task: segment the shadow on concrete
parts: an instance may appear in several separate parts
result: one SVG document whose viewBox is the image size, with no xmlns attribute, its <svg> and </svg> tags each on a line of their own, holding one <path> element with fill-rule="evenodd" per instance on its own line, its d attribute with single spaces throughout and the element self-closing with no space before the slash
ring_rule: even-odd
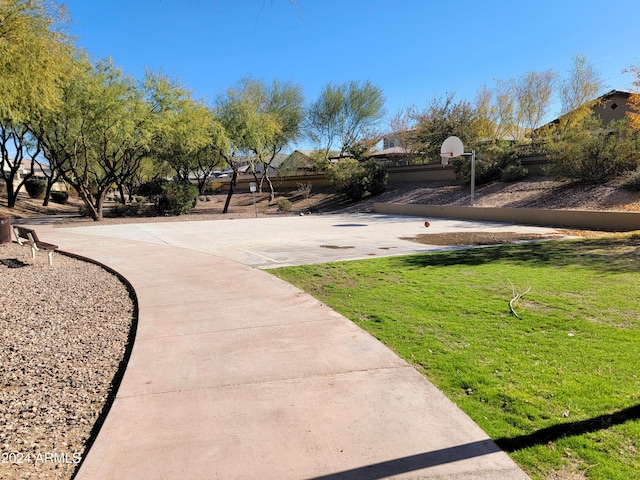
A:
<svg viewBox="0 0 640 480">
<path fill-rule="evenodd" d="M 449 448 L 428 452 L 352 469 L 316 477 L 308 480 L 374 480 L 386 478 L 404 473 L 415 471 L 439 465 L 490 454 L 500 452 L 500 448 L 491 440 L 480 441 Z"/>
<path fill-rule="evenodd" d="M 610 428 L 615 425 L 621 424 L 631 420 L 635 420 L 640 419 L 640 405 L 636 405 L 611 414 L 607 414 L 585 420 L 575 422 L 559 424 L 536 431 L 530 434 L 509 438 L 502 438 L 495 441 L 500 448 L 507 452 L 514 452 L 526 448 L 538 445 L 545 445 L 564 437 L 580 435 Z"/>
<path fill-rule="evenodd" d="M 81 218 L 81 216 L 76 214 L 60 214 L 58 215 L 52 215 L 41 217 L 14 218 L 11 220 L 13 225 L 31 225 L 35 226 L 40 225 L 51 225 L 63 221 L 74 218 Z"/>
</svg>

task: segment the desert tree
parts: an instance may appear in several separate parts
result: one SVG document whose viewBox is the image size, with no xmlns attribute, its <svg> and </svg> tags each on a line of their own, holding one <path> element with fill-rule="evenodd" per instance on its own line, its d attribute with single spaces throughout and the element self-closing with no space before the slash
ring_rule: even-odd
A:
<svg viewBox="0 0 640 480">
<path fill-rule="evenodd" d="M 415 128 L 417 107 L 415 105 L 411 105 L 402 108 L 393 115 L 390 120 L 389 125 L 395 145 L 401 148 L 404 153 L 406 153 L 409 158 L 413 158 L 418 152 L 414 150 L 414 145 L 411 141 L 411 137 Z"/>
<path fill-rule="evenodd" d="M 215 170 L 223 161 L 213 147 L 217 139 L 222 133 L 222 127 L 216 119 L 214 112 L 202 102 L 192 98 L 191 92 L 178 83 L 159 73 L 154 73 L 147 76 L 147 91 L 149 105 L 154 116 L 151 124 L 152 140 L 150 154 L 160 166 L 168 165 L 182 182 L 189 182 L 196 179 L 199 193 L 203 193 L 207 182 Z"/>
<path fill-rule="evenodd" d="M 268 139 L 275 135 L 281 128 L 275 117 L 268 113 L 258 111 L 242 94 L 242 90 L 234 89 L 229 89 L 226 93 L 218 98 L 216 104 L 216 115 L 225 133 L 228 147 L 226 151 L 219 150 L 227 164 L 232 170 L 232 177 L 229 183 L 229 189 L 223 212 L 227 213 L 230 202 L 236 186 L 240 167 L 242 162 L 249 161 L 250 170 L 257 182 L 257 165 L 258 159 L 254 152 L 255 147 L 266 145 Z"/>
<path fill-rule="evenodd" d="M 521 121 L 521 125 L 528 130 L 531 136 L 531 143 L 535 143 L 536 129 L 541 126 L 549 110 L 557 79 L 557 74 L 551 69 L 542 72 L 534 71 L 528 72 L 515 79 L 513 89 L 516 105 L 518 111 L 517 118 Z"/>
<path fill-rule="evenodd" d="M 333 150 L 337 150 L 337 156 L 342 156 L 355 144 L 363 139 L 367 133 L 374 129 L 385 114 L 384 105 L 385 101 L 382 89 L 369 82 L 353 81 L 336 85 L 329 83 L 322 90 L 318 99 L 311 103 L 308 109 L 307 130 L 309 137 L 317 144 L 324 157 L 328 158 Z"/>
<path fill-rule="evenodd" d="M 267 182 L 271 202 L 275 197 L 274 188 L 269 173 L 275 159 L 282 150 L 300 137 L 305 113 L 303 92 L 300 86 L 293 83 L 274 80 L 270 83 L 252 79 L 243 79 L 229 94 L 240 106 L 238 113 L 239 117 L 236 129 L 240 128 L 244 132 L 242 141 L 238 144 L 241 149 L 247 152 L 251 172 L 255 177 L 261 191 L 265 182 Z M 261 175 L 259 181 L 256 175 L 260 165 Z"/>
<path fill-rule="evenodd" d="M 72 48 L 70 40 L 65 31 L 67 23 L 66 11 L 56 3 L 40 0 L 3 0 L 0 5 L 0 174 L 7 186 L 8 207 L 15 206 L 17 195 L 25 180 L 34 174 L 34 162 L 41 151 L 28 126 L 40 110 L 55 108 L 59 99 L 59 87 L 66 73 L 67 58 Z M 24 160 L 30 161 L 30 170 L 16 186 L 15 181 Z"/>
<path fill-rule="evenodd" d="M 583 54 L 578 54 L 574 56 L 572 66 L 566 77 L 561 80 L 560 89 L 560 97 L 562 108 L 559 120 L 559 127 L 560 131 L 572 126 L 578 124 L 586 117 L 593 113 L 593 107 L 597 104 L 597 99 L 605 87 L 601 76 L 587 56 Z"/>
<path fill-rule="evenodd" d="M 476 134 L 479 139 L 488 140 L 495 140 L 498 138 L 496 134 L 497 130 L 497 111 L 494 99 L 494 92 L 484 83 L 476 93 L 475 101 L 473 107 L 475 109 L 476 121 Z"/>
<path fill-rule="evenodd" d="M 126 76 L 109 60 L 94 62 L 82 57 L 74 75 L 62 88 L 61 105 L 42 117 L 37 135 L 40 145 L 63 179 L 75 189 L 84 203 L 90 216 L 95 220 L 102 219 L 104 202 L 107 194 L 115 183 L 123 195 L 123 186 L 129 176 L 133 175 L 142 158 L 147 155 L 152 136 L 151 124 L 153 113 L 140 86 L 131 78 Z"/>
<path fill-rule="evenodd" d="M 500 139 L 504 139 L 508 138 L 514 141 L 518 142 L 522 140 L 524 131 L 521 125 L 520 111 L 517 107 L 517 104 L 514 92 L 515 87 L 513 78 L 509 80 L 496 80 L 495 85 L 494 100 L 494 104 L 496 119 L 496 137 Z"/>
<path fill-rule="evenodd" d="M 415 124 L 409 140 L 414 150 L 418 152 L 428 161 L 439 160 L 440 147 L 446 138 L 453 135 L 457 136 L 467 145 L 474 144 L 479 139 L 478 118 L 474 106 L 466 100 L 456 100 L 454 92 L 449 92 L 443 97 L 432 99 L 423 110 L 413 112 L 413 120 Z"/>
</svg>

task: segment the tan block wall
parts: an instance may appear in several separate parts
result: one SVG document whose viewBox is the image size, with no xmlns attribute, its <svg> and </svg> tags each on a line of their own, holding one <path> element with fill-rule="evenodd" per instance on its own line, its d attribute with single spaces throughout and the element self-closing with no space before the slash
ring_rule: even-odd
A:
<svg viewBox="0 0 640 480">
<path fill-rule="evenodd" d="M 375 203 L 374 208 L 375 213 L 429 217 L 460 219 L 495 222 L 583 229 L 620 232 L 640 230 L 640 213 L 626 212 L 532 209 L 444 206 L 415 204 Z"/>
</svg>

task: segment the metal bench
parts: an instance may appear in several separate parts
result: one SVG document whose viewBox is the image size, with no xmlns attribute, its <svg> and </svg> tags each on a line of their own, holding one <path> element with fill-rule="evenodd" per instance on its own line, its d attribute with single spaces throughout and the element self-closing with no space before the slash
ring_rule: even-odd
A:
<svg viewBox="0 0 640 480">
<path fill-rule="evenodd" d="M 53 252 L 58 249 L 58 246 L 40 241 L 37 236 L 36 232 L 32 229 L 18 226 L 12 226 L 12 227 L 17 243 L 24 246 L 29 245 L 31 248 L 32 258 L 35 258 L 37 251 L 44 251 L 47 253 L 50 265 L 53 265 Z"/>
</svg>

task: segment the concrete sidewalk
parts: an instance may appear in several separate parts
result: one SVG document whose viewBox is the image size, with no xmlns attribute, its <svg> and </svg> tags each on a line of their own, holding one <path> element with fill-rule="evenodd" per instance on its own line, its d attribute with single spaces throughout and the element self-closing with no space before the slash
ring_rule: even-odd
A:
<svg viewBox="0 0 640 480">
<path fill-rule="evenodd" d="M 79 480 L 112 479 L 296 479 L 311 478 L 334 479 L 425 478 L 452 479 L 524 479 L 528 478 L 472 421 L 413 368 L 371 336 L 318 301 L 266 272 L 220 256 L 220 249 L 252 259 L 276 259 L 273 251 L 288 249 L 277 232 L 303 232 L 307 250 L 329 240 L 321 230 L 360 231 L 353 238 L 342 233 L 331 241 L 357 244 L 359 235 L 366 246 L 354 245 L 361 253 L 380 244 L 391 247 L 406 242 L 412 248 L 425 249 L 388 233 L 394 223 L 409 236 L 423 223 L 419 218 L 408 222 L 381 217 L 329 217 L 312 222 L 297 216 L 268 227 L 234 219 L 236 239 L 259 229 L 259 242 L 273 234 L 273 243 L 250 247 L 219 234 L 226 227 L 218 221 L 124 226 L 103 226 L 62 229 L 38 226 L 38 236 L 62 249 L 100 261 L 118 271 L 132 283 L 139 299 L 139 324 L 132 355 L 113 406 L 78 475 Z M 295 263 L 310 258 L 303 250 L 300 258 L 288 252 L 280 263 Z M 376 223 L 377 234 L 352 225 Z M 318 253 L 335 255 L 335 250 L 319 247 Z M 210 244 L 218 242 L 224 247 L 213 252 Z M 472 228 L 458 221 L 458 228 Z"/>
</svg>

